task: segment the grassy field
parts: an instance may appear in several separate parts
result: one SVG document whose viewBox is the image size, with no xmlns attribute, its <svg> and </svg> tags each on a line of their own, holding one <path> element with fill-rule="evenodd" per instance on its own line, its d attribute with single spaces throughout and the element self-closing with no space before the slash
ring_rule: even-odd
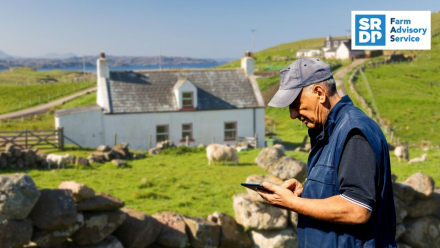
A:
<svg viewBox="0 0 440 248">
<path fill-rule="evenodd" d="M 23 130 L 26 128 L 29 130 L 46 130 L 55 129 L 55 117 L 54 113 L 56 109 L 62 109 L 71 108 L 89 105 L 96 104 L 96 91 L 95 93 L 87 94 L 83 96 L 79 97 L 67 102 L 63 105 L 60 105 L 43 114 L 21 118 L 17 119 L 5 120 L 0 121 L 0 130 L 4 131 L 11 130 Z"/>
<path fill-rule="evenodd" d="M 95 75 L 87 72 L 85 76 L 79 72 L 57 71 L 39 72 L 29 68 L 14 68 L 16 69 L 6 71 L 0 74 L 0 92 L 2 92 L 2 97 L 0 100 L 0 114 L 11 112 L 46 103 L 85 89 L 90 88 L 96 85 Z"/>
</svg>

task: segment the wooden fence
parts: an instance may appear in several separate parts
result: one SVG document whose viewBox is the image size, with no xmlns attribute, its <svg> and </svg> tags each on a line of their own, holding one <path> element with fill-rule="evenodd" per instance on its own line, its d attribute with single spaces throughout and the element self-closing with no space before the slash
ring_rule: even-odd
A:
<svg viewBox="0 0 440 248">
<path fill-rule="evenodd" d="M 0 131 L 0 148 L 4 148 L 7 144 L 12 144 L 16 147 L 23 149 L 35 148 L 42 149 L 52 149 L 56 148 L 62 150 L 64 149 L 64 131 L 62 127 L 55 130 L 39 130 L 31 131 L 26 129 L 23 131 Z"/>
</svg>

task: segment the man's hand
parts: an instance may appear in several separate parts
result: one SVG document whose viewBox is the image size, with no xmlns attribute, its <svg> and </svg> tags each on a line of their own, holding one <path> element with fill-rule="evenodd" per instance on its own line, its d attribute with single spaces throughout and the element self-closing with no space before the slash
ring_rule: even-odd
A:
<svg viewBox="0 0 440 248">
<path fill-rule="evenodd" d="M 288 179 L 290 180 L 286 180 L 281 186 L 283 188 L 285 188 L 291 190 L 295 195 L 299 197 L 301 194 L 303 190 L 303 186 L 298 180 L 294 179 Z"/>
<path fill-rule="evenodd" d="M 263 182 L 263 186 L 267 191 L 271 191 L 272 193 L 260 190 L 257 190 L 257 193 L 270 204 L 279 207 L 287 209 L 291 209 L 291 205 L 292 201 L 298 196 L 290 189 L 286 187 L 290 186 L 293 187 L 293 183 L 288 183 L 287 186 L 285 187 L 273 185 L 273 184 L 267 182 Z M 301 189 L 299 195 L 302 191 L 302 184 L 298 184 L 301 185 Z M 297 187 L 292 188 L 296 190 Z"/>
</svg>

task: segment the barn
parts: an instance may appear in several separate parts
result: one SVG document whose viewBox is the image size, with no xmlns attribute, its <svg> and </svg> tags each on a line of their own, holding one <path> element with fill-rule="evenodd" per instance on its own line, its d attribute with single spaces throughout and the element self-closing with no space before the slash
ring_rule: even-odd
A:
<svg viewBox="0 0 440 248">
<path fill-rule="evenodd" d="M 185 143 L 187 139 L 192 146 L 203 144 L 217 143 L 233 145 L 237 140 L 247 137 L 257 137 L 257 147 L 264 147 L 265 122 L 264 124 L 265 107 L 262 96 L 253 72 L 254 60 L 248 52 L 241 62 L 241 69 L 198 69 L 134 71 L 109 71 L 108 62 L 103 53 L 97 63 L 97 103 L 94 105 L 55 111 L 55 124 L 57 128 L 63 127 L 65 136 L 84 147 L 96 147 L 102 144 L 113 145 L 116 136 L 118 142 L 128 142 L 131 149 L 147 149 L 159 142 L 165 140 L 171 140 L 176 144 Z"/>
</svg>

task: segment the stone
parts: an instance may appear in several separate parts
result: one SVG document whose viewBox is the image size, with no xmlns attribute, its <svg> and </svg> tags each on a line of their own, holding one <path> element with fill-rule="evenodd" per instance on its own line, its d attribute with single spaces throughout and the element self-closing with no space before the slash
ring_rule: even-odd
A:
<svg viewBox="0 0 440 248">
<path fill-rule="evenodd" d="M 76 231 L 84 224 L 84 218 L 82 214 L 78 214 L 76 223 L 69 227 L 69 228 L 62 230 L 51 231 L 43 230 L 36 228 L 34 230 L 31 240 L 39 246 L 37 247 L 52 247 L 60 245 L 64 242 Z"/>
<path fill-rule="evenodd" d="M 406 204 L 405 204 L 399 199 L 395 197 L 394 198 L 395 207 L 396 213 L 396 223 L 398 224 L 402 223 L 404 219 L 408 214 L 407 208 Z"/>
<path fill-rule="evenodd" d="M 34 151 L 30 149 L 27 149 L 22 151 L 22 156 L 24 163 L 24 167 L 29 168 L 33 168 L 37 167 L 37 155 Z"/>
<path fill-rule="evenodd" d="M 17 174 L 13 175 L 7 176 L 0 175 L 0 219 L 19 220 L 25 219 L 31 211 L 37 202 L 40 196 L 40 193 L 37 188 L 34 182 L 30 176 L 23 174 Z"/>
<path fill-rule="evenodd" d="M 395 240 L 397 240 L 405 233 L 406 229 L 404 224 L 400 224 L 396 225 L 396 233 Z"/>
<path fill-rule="evenodd" d="M 221 227 L 210 221 L 200 218 L 191 217 L 187 216 L 183 216 L 186 226 L 186 230 L 189 240 L 191 247 L 198 248 L 214 248 L 219 246 Z"/>
<path fill-rule="evenodd" d="M 269 182 L 275 185 L 280 186 L 284 181 L 275 176 L 271 175 L 252 175 L 248 177 L 247 176 L 246 183 L 256 183 Z M 253 201 L 262 202 L 266 202 L 257 192 L 251 189 L 247 188 L 246 189 L 247 191 L 251 200 Z"/>
<path fill-rule="evenodd" d="M 393 173 L 391 173 L 391 177 L 392 183 L 395 183 L 398 177 L 396 177 L 398 176 Z"/>
<path fill-rule="evenodd" d="M 247 228 L 261 230 L 274 230 L 285 229 L 287 226 L 288 214 L 288 210 L 278 208 L 266 203 L 257 202 L 253 202 L 247 194 L 238 194 L 233 196 L 233 207 L 235 212 L 236 220 L 240 224 Z"/>
<path fill-rule="evenodd" d="M 0 168 L 6 168 L 8 165 L 6 153 L 2 152 L 0 154 Z"/>
<path fill-rule="evenodd" d="M 97 212 L 84 212 L 84 225 L 75 232 L 71 237 L 72 241 L 76 244 L 81 246 L 98 244 L 100 242 L 115 231 L 126 219 L 126 214 L 120 210 L 115 211 Z"/>
<path fill-rule="evenodd" d="M 39 199 L 32 211 L 31 210 L 30 216 L 34 223 L 34 225 L 41 229 L 46 230 L 64 230 L 68 228 L 72 225 L 76 223 L 77 217 L 77 213 L 71 190 L 61 189 L 44 189 L 40 191 L 41 194 Z"/>
<path fill-rule="evenodd" d="M 153 215 L 159 222 L 163 224 L 160 232 L 155 242 L 160 245 L 167 247 L 187 247 L 189 243 L 187 235 L 185 229 L 185 223 L 182 216 L 180 214 L 169 211 L 164 211 L 166 212 L 157 213 Z"/>
<path fill-rule="evenodd" d="M 24 160 L 22 158 L 18 158 L 16 161 L 17 168 L 24 168 Z"/>
<path fill-rule="evenodd" d="M 429 176 L 419 172 L 412 175 L 407 179 L 405 180 L 404 184 L 411 186 L 416 192 L 416 193 L 415 197 L 419 199 L 426 199 L 430 197 L 434 190 L 435 184 L 433 179 Z"/>
<path fill-rule="evenodd" d="M 144 153 L 138 153 L 134 155 L 134 159 L 142 159 L 146 158 L 146 154 Z"/>
<path fill-rule="evenodd" d="M 295 160 L 293 157 L 289 156 L 285 156 L 279 159 L 279 161 L 268 166 L 266 168 L 267 171 L 283 180 L 286 180 L 294 178 L 301 182 L 305 180 L 307 172 L 306 168 L 306 164 L 298 160 Z"/>
<path fill-rule="evenodd" d="M 116 167 L 124 167 L 128 164 L 127 163 L 125 160 L 119 159 L 113 159 L 111 162 L 116 165 L 118 166 Z"/>
<path fill-rule="evenodd" d="M 412 247 L 406 244 L 397 242 L 397 248 L 412 248 Z"/>
<path fill-rule="evenodd" d="M 255 160 L 255 164 L 256 163 L 261 167 L 265 169 L 265 168 L 278 161 L 281 157 L 285 156 L 284 151 L 284 150 L 274 146 L 269 147 L 263 148 Z"/>
<path fill-rule="evenodd" d="M 125 206 L 125 202 L 116 197 L 100 192 L 102 193 L 96 193 L 96 195 L 95 196 L 88 199 L 82 201 L 77 204 L 76 207 L 77 211 L 110 211 L 119 209 L 124 207 Z"/>
<path fill-rule="evenodd" d="M 159 154 L 160 154 L 161 150 L 162 149 L 156 148 L 152 148 L 150 149 L 149 150 L 149 156 L 153 156 Z"/>
<path fill-rule="evenodd" d="M 197 146 L 197 147 L 201 149 L 206 149 L 206 145 L 202 143 Z"/>
<path fill-rule="evenodd" d="M 298 213 L 294 212 L 295 211 L 290 211 L 290 223 L 291 223 L 293 228 L 295 232 L 296 233 L 297 233 L 298 217 Z"/>
<path fill-rule="evenodd" d="M 151 244 L 154 243 L 161 231 L 162 225 L 159 221 L 152 217 L 139 211 L 130 209 L 122 209 L 126 214 L 127 218 L 116 231 L 114 234 L 118 239 L 123 244 L 124 248 L 140 248 L 147 247 Z"/>
<path fill-rule="evenodd" d="M 101 152 L 95 151 L 97 152 L 93 152 L 90 156 L 91 156 L 96 159 L 96 160 L 98 163 L 102 163 L 106 162 L 106 160 L 104 154 Z"/>
<path fill-rule="evenodd" d="M 84 200 L 89 199 L 95 196 L 95 191 L 92 189 L 83 184 L 75 182 L 76 181 L 65 181 L 60 184 L 58 188 L 60 189 L 64 189 L 71 190 L 73 195 L 74 200 L 75 202 L 79 202 Z"/>
<path fill-rule="evenodd" d="M 81 246 L 75 245 L 74 243 L 70 243 L 66 245 L 66 247 L 67 248 L 124 248 L 120 242 L 116 237 L 112 236 L 107 236 L 105 239 L 98 243 L 93 245 Z M 65 247 L 55 247 L 58 248 L 65 248 Z"/>
<path fill-rule="evenodd" d="M 435 215 L 440 207 L 440 205 L 437 200 L 438 199 L 432 198 L 425 200 L 416 200 L 411 202 L 408 207 L 408 217 L 413 218 L 417 218 L 425 216 L 434 215 Z"/>
<path fill-rule="evenodd" d="M 75 160 L 75 166 L 89 166 L 90 164 L 88 159 L 81 157 L 77 157 Z"/>
<path fill-rule="evenodd" d="M 12 143 L 8 143 L 5 147 L 5 153 L 7 153 L 12 155 L 12 153 L 13 153 L 15 149 L 14 150 L 14 145 Z"/>
<path fill-rule="evenodd" d="M 437 202 L 440 206 L 440 188 L 435 188 L 434 192 L 432 196 L 435 200 L 436 199 Z M 440 207 L 438 210 L 437 208 L 437 212 L 433 215 L 437 218 L 440 219 Z"/>
<path fill-rule="evenodd" d="M 111 150 L 111 148 L 107 145 L 100 145 L 97 149 L 97 151 L 103 152 L 107 152 Z"/>
<path fill-rule="evenodd" d="M 1 247 L 9 248 L 10 247 L 21 247 L 29 243 L 31 238 L 33 229 L 32 228 L 32 221 L 28 219 L 24 220 L 12 220 L 0 219 L 0 243 Z"/>
<path fill-rule="evenodd" d="M 208 216 L 208 220 L 220 226 L 221 228 L 220 242 L 218 248 L 227 248 L 231 247 L 240 248 L 247 248 L 252 246 L 252 243 L 248 236 L 245 232 L 243 226 L 239 225 L 232 216 L 222 213 L 216 212 Z"/>
<path fill-rule="evenodd" d="M 405 243 L 413 247 L 422 248 L 428 248 L 437 247 L 440 243 L 440 220 L 430 216 L 429 217 L 425 217 L 414 219 L 409 219 L 405 221 L 406 232 L 402 236 L 400 240 Z"/>
<path fill-rule="evenodd" d="M 410 203 L 413 199 L 415 195 L 416 192 L 415 191 L 411 186 L 401 183 L 393 183 L 393 188 L 394 196 L 395 196 L 401 200 L 402 200 L 402 202 L 406 204 Z"/>
<path fill-rule="evenodd" d="M 273 231 L 249 230 L 248 233 L 250 238 L 254 244 L 253 248 L 267 247 L 274 248 L 283 248 L 287 247 L 292 248 L 298 248 L 298 243 L 296 235 L 292 228 L 288 228 L 288 229 Z"/>
</svg>

